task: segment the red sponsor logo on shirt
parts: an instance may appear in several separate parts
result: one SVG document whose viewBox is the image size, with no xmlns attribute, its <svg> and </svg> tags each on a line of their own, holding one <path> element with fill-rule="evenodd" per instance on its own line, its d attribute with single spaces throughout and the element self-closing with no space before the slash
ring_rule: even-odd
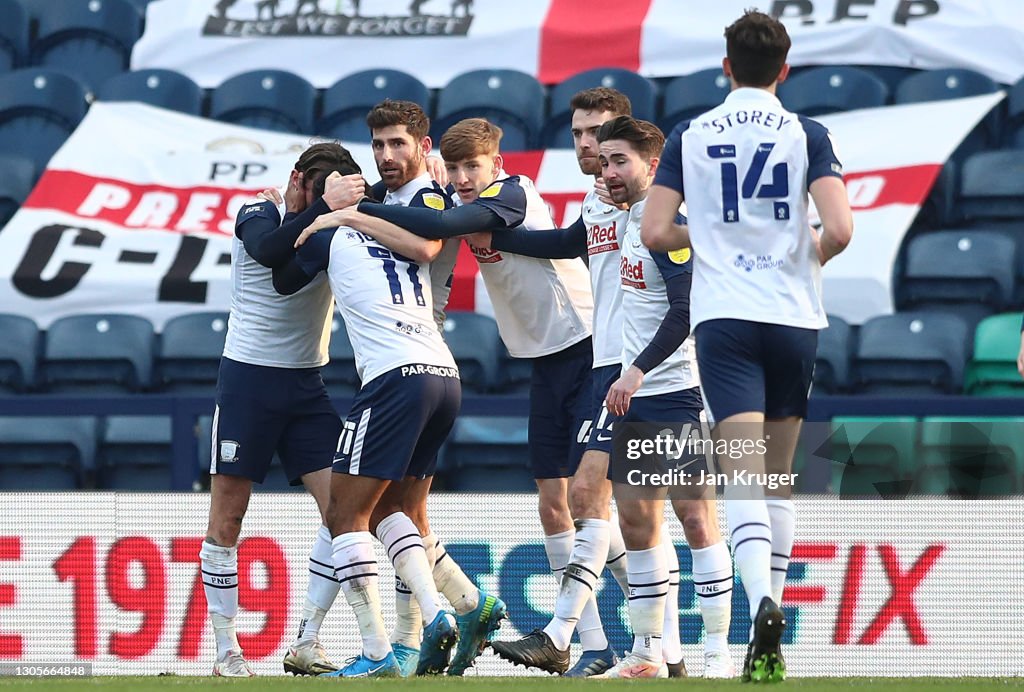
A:
<svg viewBox="0 0 1024 692">
<path fill-rule="evenodd" d="M 639 260 L 635 263 L 631 263 L 627 257 L 623 256 L 620 261 L 620 276 L 622 285 L 643 289 L 647 288 L 644 280 L 643 263 Z"/>
<path fill-rule="evenodd" d="M 500 253 L 495 250 L 487 248 L 480 248 L 470 244 L 469 246 L 472 253 L 480 264 L 487 264 L 499 262 L 503 259 Z"/>
<path fill-rule="evenodd" d="M 613 221 L 608 227 L 602 227 L 596 224 L 588 230 L 588 256 L 619 249 L 617 238 L 617 222 Z"/>
</svg>

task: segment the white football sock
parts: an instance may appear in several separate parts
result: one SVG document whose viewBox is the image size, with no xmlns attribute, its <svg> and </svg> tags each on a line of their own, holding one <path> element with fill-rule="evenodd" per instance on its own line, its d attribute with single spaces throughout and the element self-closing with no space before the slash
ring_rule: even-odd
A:
<svg viewBox="0 0 1024 692">
<path fill-rule="evenodd" d="M 721 541 L 713 545 L 698 549 L 691 549 L 693 582 L 705 629 L 705 651 L 728 652 L 728 636 L 731 618 L 731 602 L 734 576 L 732 566 L 732 560 L 725 542 Z"/>
<path fill-rule="evenodd" d="M 297 640 L 297 644 L 317 639 L 320 627 L 326 614 L 332 606 L 340 589 L 340 584 L 334 573 L 331 536 L 327 527 L 320 525 L 309 558 L 309 579 L 306 598 L 302 613 Z"/>
<path fill-rule="evenodd" d="M 397 575 L 395 581 L 396 623 L 389 638 L 392 644 L 402 644 L 414 649 L 419 649 L 420 645 L 422 626 L 422 617 L 420 607 L 411 590 Z"/>
<path fill-rule="evenodd" d="M 377 528 L 377 536 L 384 546 L 399 578 L 409 587 L 419 605 L 424 625 L 431 623 L 443 607 L 434 582 L 431 566 L 427 562 L 424 546 L 418 529 L 408 516 L 401 512 L 396 512 L 381 520 Z"/>
<path fill-rule="evenodd" d="M 463 615 L 472 611 L 477 607 L 479 600 L 479 590 L 465 574 L 461 568 L 447 552 L 442 543 L 431 534 L 435 548 L 432 575 L 437 588 L 451 604 L 457 615 Z"/>
<path fill-rule="evenodd" d="M 795 537 L 795 509 L 793 500 L 779 497 L 767 496 L 766 501 L 771 522 L 772 540 L 771 572 L 772 598 L 781 607 L 786 577 Z"/>
<path fill-rule="evenodd" d="M 235 629 L 235 621 L 238 610 L 238 586 L 237 547 L 223 547 L 204 541 L 200 551 L 202 581 L 214 630 L 218 660 L 223 659 L 229 651 L 241 652 Z"/>
<path fill-rule="evenodd" d="M 626 557 L 626 550 L 622 536 L 620 525 L 617 516 L 613 515 L 609 521 L 609 549 L 606 567 L 612 574 L 622 591 L 623 595 L 628 597 L 628 569 Z"/>
<path fill-rule="evenodd" d="M 767 506 L 763 500 L 749 499 L 748 491 L 733 485 L 727 485 L 724 490 L 728 526 L 730 532 L 735 568 L 739 575 L 748 599 L 752 622 L 763 597 L 771 597 L 771 544 L 772 532 Z M 745 499 L 730 499 L 730 495 L 735 493 Z"/>
<path fill-rule="evenodd" d="M 544 629 L 558 649 L 563 650 L 569 647 L 573 630 L 577 625 L 588 601 L 594 598 L 595 585 L 607 559 L 609 535 L 607 521 L 598 519 L 581 519 L 576 522 L 577 529 L 571 555 L 563 573 L 555 605 L 554 617 Z M 596 606 L 591 615 L 597 618 L 597 623 L 586 622 L 589 643 L 596 647 L 593 629 L 601 626 Z M 606 638 L 603 646 L 594 650 L 602 650 L 608 646 Z"/>
<path fill-rule="evenodd" d="M 634 634 L 634 642 L 632 653 L 659 664 L 663 661 L 662 638 L 669 578 L 664 547 L 660 544 L 646 550 L 628 551 L 629 579 L 629 597 L 628 606 L 631 624 Z"/>
<path fill-rule="evenodd" d="M 675 546 L 666 523 L 662 525 L 662 548 L 665 553 L 669 581 L 665 604 L 662 640 L 662 650 L 665 662 L 675 664 L 681 661 L 683 657 L 680 638 L 679 609 L 679 595 L 680 567 Z"/>
<path fill-rule="evenodd" d="M 384 658 L 391 650 L 382 616 L 378 582 L 377 562 L 374 555 L 372 537 L 369 532 L 352 532 L 337 536 L 332 540 L 333 557 L 336 573 L 347 601 L 355 613 L 363 643 L 363 654 L 372 660 L 378 661 Z"/>
</svg>

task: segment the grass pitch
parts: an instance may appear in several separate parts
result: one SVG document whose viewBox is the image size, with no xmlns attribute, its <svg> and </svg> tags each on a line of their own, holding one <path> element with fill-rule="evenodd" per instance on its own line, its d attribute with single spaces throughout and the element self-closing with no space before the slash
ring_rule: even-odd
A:
<svg viewBox="0 0 1024 692">
<path fill-rule="evenodd" d="M 620 681 L 576 680 L 553 678 L 539 678 L 489 677 L 350 680 L 280 677 L 267 677 L 237 680 L 207 677 L 170 676 L 165 677 L 124 677 L 54 678 L 33 679 L 0 677 L 0 690 L 58 691 L 139 692 L 170 690 L 208 690 L 212 688 L 245 690 L 249 692 L 278 692 L 283 689 L 327 690 L 330 686 L 344 685 L 345 690 L 361 691 L 406 690 L 413 692 L 455 691 L 464 692 L 483 692 L 491 690 L 502 692 L 551 692 L 568 689 L 577 690 L 588 689 L 611 690 L 639 684 L 645 690 L 699 692 L 718 690 L 740 690 L 750 691 L 762 689 L 821 691 L 872 690 L 900 692 L 940 692 L 946 690 L 1003 690 L 1011 688 L 1024 688 L 1024 678 L 794 678 L 782 683 L 782 687 L 761 685 L 753 686 L 744 685 L 738 681 L 705 681 L 698 678 L 683 680 Z"/>
</svg>

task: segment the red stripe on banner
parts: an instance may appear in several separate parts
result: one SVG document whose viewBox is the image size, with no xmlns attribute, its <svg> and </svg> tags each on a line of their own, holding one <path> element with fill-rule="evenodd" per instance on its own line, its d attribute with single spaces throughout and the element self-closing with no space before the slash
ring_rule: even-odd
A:
<svg viewBox="0 0 1024 692">
<path fill-rule="evenodd" d="M 128 228 L 163 230 L 182 233 L 205 232 L 231 235 L 238 209 L 259 190 L 202 186 L 178 188 L 155 184 L 142 184 L 62 170 L 47 170 L 25 203 L 23 208 L 55 210 L 83 218 L 98 219 Z"/>
<path fill-rule="evenodd" d="M 920 205 L 925 200 L 942 168 L 942 164 L 935 163 L 861 172 L 846 174 L 845 180 L 852 209 L 856 211 L 868 210 L 895 204 Z"/>
<path fill-rule="evenodd" d="M 629 3 L 618 0 L 552 0 L 541 33 L 538 79 L 543 83 L 552 84 L 585 70 L 602 67 L 618 67 L 638 71 L 641 63 L 641 46 L 643 25 L 651 5 L 651 0 L 633 0 Z"/>
<path fill-rule="evenodd" d="M 527 176 L 536 183 L 545 153 L 542 149 L 541 151 L 518 152 L 507 153 L 502 155 L 504 163 L 503 168 L 506 173 L 510 175 L 516 175 Z"/>
<path fill-rule="evenodd" d="M 478 264 L 469 247 L 466 243 L 461 243 L 454 272 L 452 288 L 450 295 L 447 310 L 475 311 L 475 296 L 476 276 L 479 272 Z"/>
</svg>

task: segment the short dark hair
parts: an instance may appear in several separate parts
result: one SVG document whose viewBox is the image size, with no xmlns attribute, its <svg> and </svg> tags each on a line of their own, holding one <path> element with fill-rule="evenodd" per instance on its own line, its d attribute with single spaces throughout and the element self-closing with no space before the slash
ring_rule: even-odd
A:
<svg viewBox="0 0 1024 692">
<path fill-rule="evenodd" d="M 647 121 L 635 119 L 629 116 L 619 116 L 602 124 L 597 133 L 597 141 L 601 143 L 611 140 L 622 140 L 630 142 L 634 149 L 643 157 L 649 159 L 660 156 L 665 143 L 665 136 L 656 125 Z"/>
<path fill-rule="evenodd" d="M 417 140 L 421 139 L 429 134 L 430 126 L 430 120 L 422 108 L 416 102 L 386 99 L 372 108 L 367 115 L 366 122 L 371 131 L 391 126 L 404 125 L 408 133 Z"/>
<path fill-rule="evenodd" d="M 607 87 L 597 87 L 577 92 L 570 101 L 570 111 L 585 110 L 604 112 L 610 112 L 618 116 L 632 114 L 631 102 L 624 94 L 615 89 Z"/>
<path fill-rule="evenodd" d="M 736 83 L 744 86 L 765 87 L 776 81 L 782 68 L 786 61 L 791 42 L 785 27 L 781 22 L 760 11 L 749 9 L 739 19 L 725 29 L 727 56 L 731 65 L 733 77 Z"/>
<path fill-rule="evenodd" d="M 320 184 L 320 191 L 316 196 L 323 195 L 323 179 L 333 171 L 337 170 L 344 175 L 355 173 L 361 173 L 361 169 L 347 149 L 337 142 L 320 142 L 312 145 L 301 154 L 295 165 L 294 169 L 302 173 L 305 181 L 313 181 L 315 191 Z"/>
</svg>

